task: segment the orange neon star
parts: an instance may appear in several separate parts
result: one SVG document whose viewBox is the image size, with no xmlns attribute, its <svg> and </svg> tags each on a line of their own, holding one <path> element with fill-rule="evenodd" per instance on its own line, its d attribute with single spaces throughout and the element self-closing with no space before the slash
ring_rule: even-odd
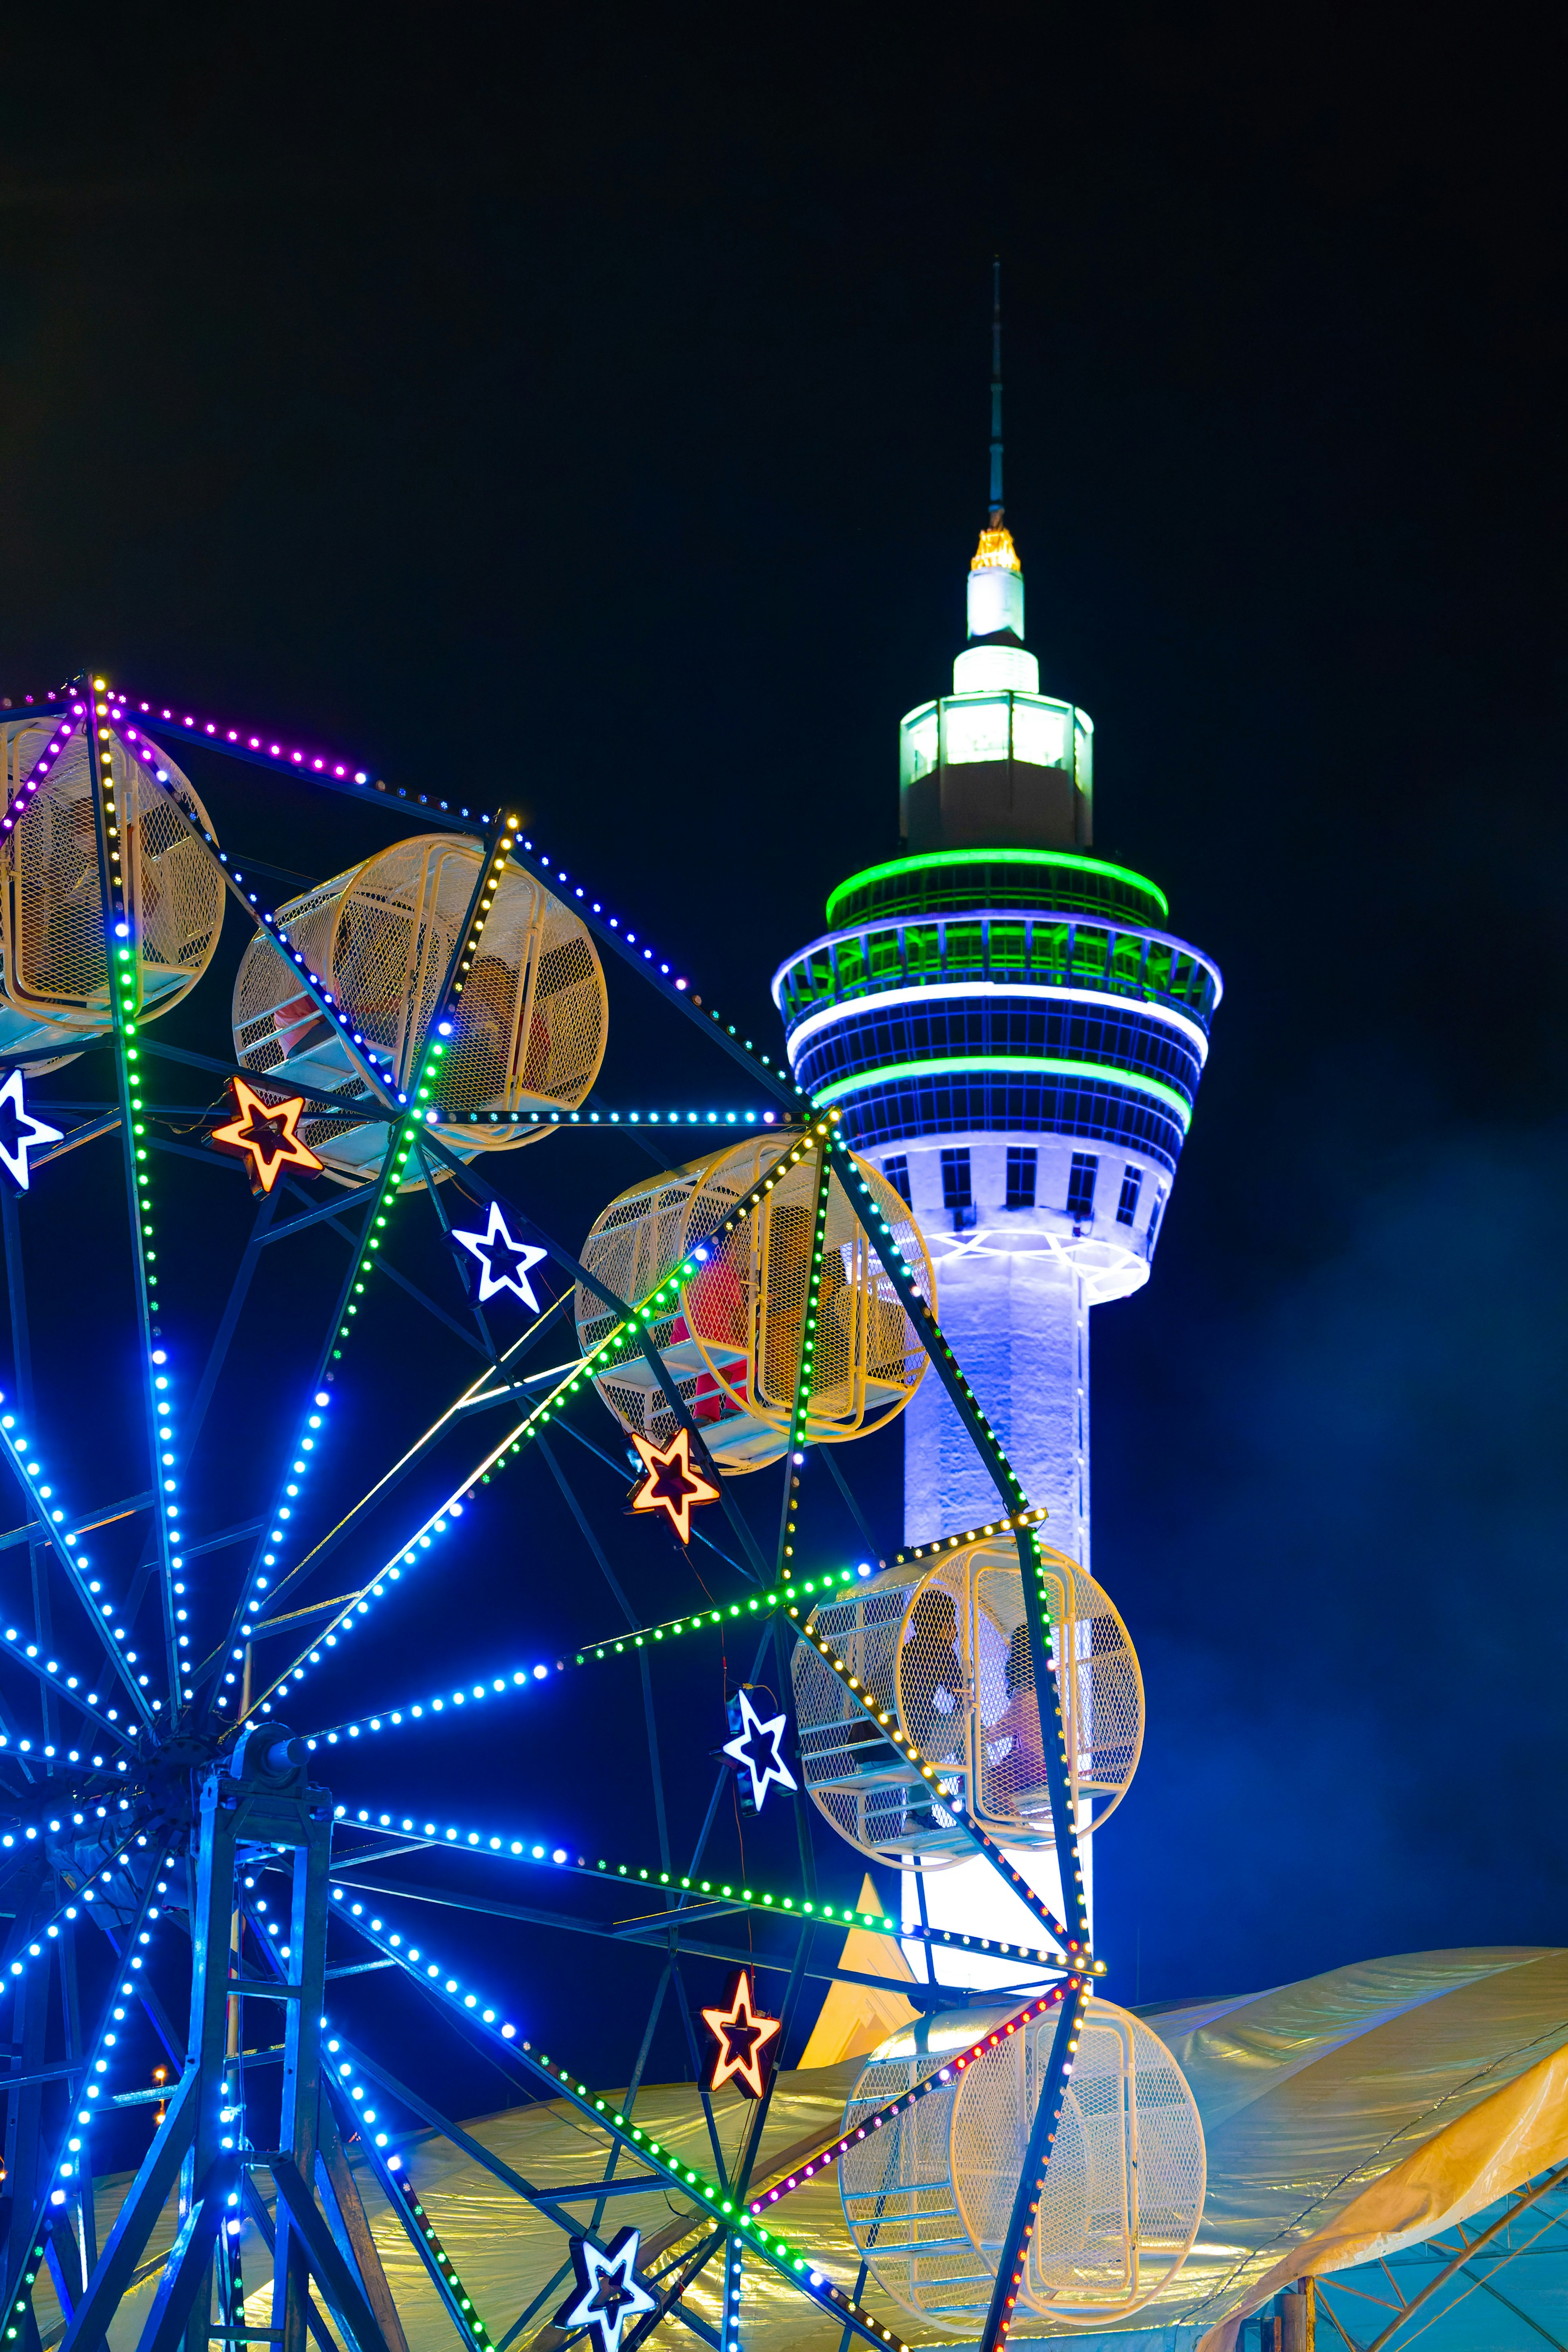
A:
<svg viewBox="0 0 1568 2352">
<path fill-rule="evenodd" d="M 709 2089 L 716 2090 L 732 2078 L 744 2095 L 758 2100 L 763 2095 L 767 2069 L 763 2055 L 782 2029 L 782 2021 L 759 2013 L 754 2008 L 751 1979 L 743 1969 L 731 1979 L 729 2010 L 703 2009 L 703 2019 L 720 2044 L 710 2078 Z"/>
<path fill-rule="evenodd" d="M 632 1440 L 647 1473 L 644 1483 L 633 1495 L 631 1507 L 636 1512 L 664 1510 L 683 1545 L 689 1541 L 691 1507 L 718 1499 L 719 1489 L 691 1466 L 689 1431 L 681 1426 L 668 1447 L 661 1450 L 635 1433 Z"/>
<path fill-rule="evenodd" d="M 306 1172 L 319 1172 L 324 1163 L 297 1135 L 297 1124 L 306 1106 L 303 1096 L 268 1103 L 242 1078 L 232 1076 L 229 1081 L 237 1107 L 236 1118 L 211 1131 L 212 1144 L 247 1160 L 253 1193 L 269 1193 L 284 1168 L 293 1166 Z"/>
</svg>

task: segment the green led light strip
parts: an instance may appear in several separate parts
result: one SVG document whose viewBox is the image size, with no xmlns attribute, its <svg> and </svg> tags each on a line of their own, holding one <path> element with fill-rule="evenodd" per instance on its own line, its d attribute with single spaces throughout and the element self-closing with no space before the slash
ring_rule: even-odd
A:
<svg viewBox="0 0 1568 2352">
<path fill-rule="evenodd" d="M 488 2352 L 494 2339 L 478 2315 L 452 2261 L 419 2199 L 402 2158 L 395 2168 L 387 2168 L 391 2183 L 426 2243 L 432 2264 L 439 2277 L 455 2318 L 483 2352 Z"/>
<path fill-rule="evenodd" d="M 570 1662 L 564 1658 L 556 1659 L 557 1671 L 563 1671 L 569 1662 L 578 1665 L 624 1653 L 688 1632 L 721 1627 L 733 1621 L 782 1607 L 803 1594 L 838 1594 L 858 1581 L 854 1571 L 841 1571 L 836 1574 L 780 1585 L 746 1597 L 744 1601 L 734 1601 L 608 1638 L 600 1643 L 586 1643 Z"/>
<path fill-rule="evenodd" d="M 1184 1134 L 1190 1125 L 1193 1108 L 1184 1097 L 1163 1082 L 1141 1075 L 1131 1075 L 1110 1066 L 1053 1056 L 958 1055 L 889 1065 L 838 1080 L 820 1088 L 813 1100 L 822 1108 L 850 1095 L 908 1078 L 935 1078 L 959 1074 L 995 1073 L 1005 1075 L 1078 1077 L 1152 1096 L 1172 1109 Z"/>
<path fill-rule="evenodd" d="M 1163 921 L 1169 919 L 1169 903 L 1162 890 L 1146 877 L 1121 866 L 1070 852 L 1015 847 L 992 849 L 952 849 L 898 858 L 860 871 L 835 888 L 826 904 L 826 919 L 830 929 L 835 925 L 837 908 L 846 898 L 877 882 L 902 876 L 954 867 L 1008 864 L 1066 868 L 1113 878 L 1149 895 L 1160 905 Z"/>
</svg>

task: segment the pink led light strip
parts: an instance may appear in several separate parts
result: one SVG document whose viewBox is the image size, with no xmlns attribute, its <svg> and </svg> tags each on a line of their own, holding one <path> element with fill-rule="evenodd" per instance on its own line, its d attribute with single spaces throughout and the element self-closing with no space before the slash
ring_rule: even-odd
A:
<svg viewBox="0 0 1568 2352">
<path fill-rule="evenodd" d="M 869 2135 L 928 2095 L 946 2087 L 979 2057 L 1062 2001 L 1068 1993 L 1079 1994 L 1085 1980 L 1076 1976 L 1026 2007 L 1006 2022 L 947 2061 L 942 2067 L 811 2158 L 798 2168 L 751 2200 L 747 2210 L 758 2216 L 778 2200 L 809 2182 L 816 2174 L 837 2162 Z"/>
<path fill-rule="evenodd" d="M 84 705 L 79 703 L 73 706 L 70 715 L 59 722 L 55 733 L 40 753 L 10 803 L 7 814 L 0 821 L 0 833 L 8 833 L 19 820 L 37 792 L 75 734 L 84 712 Z"/>
</svg>

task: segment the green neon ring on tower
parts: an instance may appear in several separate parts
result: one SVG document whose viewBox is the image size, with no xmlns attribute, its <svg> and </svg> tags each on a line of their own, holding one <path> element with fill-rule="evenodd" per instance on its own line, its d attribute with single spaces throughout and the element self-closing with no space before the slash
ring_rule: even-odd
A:
<svg viewBox="0 0 1568 2352">
<path fill-rule="evenodd" d="M 1022 1076 L 1079 1077 L 1151 1095 L 1173 1112 L 1184 1134 L 1190 1124 L 1192 1107 L 1176 1089 L 1146 1076 L 1127 1073 L 1113 1066 L 1051 1056 L 959 1055 L 951 1057 L 893 1064 L 869 1069 L 828 1084 L 814 1098 L 816 1108 L 824 1108 L 849 1095 L 910 1078 L 927 1079 L 959 1074 L 988 1073 Z"/>
<path fill-rule="evenodd" d="M 877 882 L 910 874 L 962 866 L 1012 864 L 1066 868 L 1112 877 L 1151 895 L 1160 906 L 1162 921 L 1169 920 L 1169 901 L 1157 885 L 1131 869 L 1069 851 L 1014 846 L 995 848 L 961 848 L 931 851 L 900 857 L 862 870 L 836 887 L 826 904 L 826 918 L 830 929 L 836 923 L 837 909 L 847 897 Z"/>
</svg>

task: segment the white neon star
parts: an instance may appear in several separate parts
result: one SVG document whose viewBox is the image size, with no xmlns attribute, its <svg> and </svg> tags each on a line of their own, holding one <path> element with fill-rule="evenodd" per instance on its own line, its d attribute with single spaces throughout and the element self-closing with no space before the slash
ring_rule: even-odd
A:
<svg viewBox="0 0 1568 2352">
<path fill-rule="evenodd" d="M 775 1780 L 783 1789 L 793 1791 L 798 1785 L 783 1760 L 782 1739 L 788 1717 L 784 1712 L 766 1721 L 759 1717 L 752 1706 L 748 1693 L 742 1688 L 738 1694 L 743 1729 L 721 1751 L 745 1767 L 751 1775 L 752 1798 L 756 1810 L 761 1812 L 767 1787 Z"/>
<path fill-rule="evenodd" d="M 28 1153 L 47 1143 L 63 1139 L 63 1132 L 33 1117 L 26 1108 L 21 1068 L 14 1068 L 0 1087 L 0 1161 L 21 1191 L 28 1190 L 30 1181 Z"/>
<path fill-rule="evenodd" d="M 546 1249 L 520 1243 L 510 1234 L 499 1201 L 490 1201 L 489 1226 L 484 1234 L 453 1229 L 451 1237 L 477 1260 L 481 1267 L 479 1300 L 481 1305 L 503 1289 L 512 1295 L 537 1315 L 540 1304 L 527 1277 L 531 1268 L 548 1255 Z"/>
<path fill-rule="evenodd" d="M 634 2278 L 640 2244 L 640 2231 L 630 2227 L 622 2229 L 603 2253 L 583 2240 L 573 2238 L 568 2242 L 577 2273 L 579 2293 L 562 2306 L 555 2324 L 565 2331 L 592 2328 L 597 2336 L 601 2352 L 618 2352 L 626 2322 L 656 2309 L 655 2300 Z"/>
</svg>

